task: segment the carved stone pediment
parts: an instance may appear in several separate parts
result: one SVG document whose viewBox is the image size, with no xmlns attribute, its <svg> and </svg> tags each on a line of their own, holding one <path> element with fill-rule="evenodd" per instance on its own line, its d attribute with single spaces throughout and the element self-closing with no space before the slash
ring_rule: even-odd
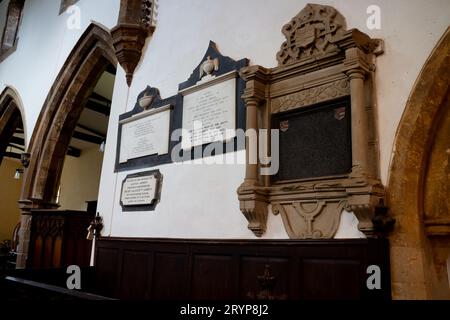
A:
<svg viewBox="0 0 450 320">
<path fill-rule="evenodd" d="M 277 55 L 279 66 L 290 64 L 306 58 L 323 54 L 337 50 L 338 48 L 334 42 L 346 31 L 346 22 L 344 17 L 333 7 L 315 4 L 309 4 L 287 24 L 283 27 L 282 32 L 286 37 L 286 41 L 282 44 L 281 49 Z"/>
</svg>

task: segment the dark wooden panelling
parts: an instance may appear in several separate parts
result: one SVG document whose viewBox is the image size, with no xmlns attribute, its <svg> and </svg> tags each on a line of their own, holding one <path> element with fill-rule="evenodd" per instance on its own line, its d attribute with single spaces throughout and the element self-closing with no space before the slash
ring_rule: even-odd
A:
<svg viewBox="0 0 450 320">
<path fill-rule="evenodd" d="M 303 260 L 301 273 L 302 275 L 301 287 L 303 297 L 307 299 L 358 299 L 361 295 L 361 289 L 359 285 L 354 285 L 360 283 L 359 278 L 361 277 L 360 270 L 360 263 L 356 260 L 341 260 L 317 259 L 311 260 Z"/>
<path fill-rule="evenodd" d="M 122 265 L 122 270 L 120 297 L 127 299 L 140 299 L 148 297 L 147 286 L 145 285 L 140 285 L 148 282 L 151 275 L 152 256 L 145 252 L 125 251 L 123 255 L 123 261 L 127 261 L 127 263 Z"/>
<path fill-rule="evenodd" d="M 390 299 L 389 252 L 388 240 L 382 239 L 331 240 L 303 241 L 281 240 L 277 241 L 261 240 L 187 240 L 102 238 L 97 241 L 96 254 L 97 292 L 103 295 L 126 299 L 254 299 L 267 295 L 272 299 Z M 373 264 L 380 266 L 382 273 L 382 290 L 369 291 L 366 286 L 367 275 L 366 268 Z M 272 285 L 269 289 L 261 286 L 267 279 L 271 279 Z"/>
<path fill-rule="evenodd" d="M 193 258 L 191 285 L 192 290 L 189 298 L 198 299 L 232 299 L 234 295 L 232 284 L 233 280 L 233 264 L 232 257 L 228 256 L 204 255 L 195 255 Z"/>
<path fill-rule="evenodd" d="M 96 271 L 96 290 L 101 294 L 108 296 L 118 296 L 118 290 L 116 290 L 118 285 L 118 273 L 120 276 L 121 269 L 119 263 L 119 248 L 97 248 L 96 253 L 96 259 L 102 262 L 100 266 Z M 140 290 L 137 288 L 132 288 L 135 290 Z"/>
<path fill-rule="evenodd" d="M 182 299 L 187 297 L 188 271 L 188 257 L 186 254 L 168 253 L 159 253 L 155 255 L 155 263 L 153 275 L 152 298 L 159 299 Z"/>
<path fill-rule="evenodd" d="M 267 266 L 270 266 L 270 271 L 272 275 L 276 277 L 273 295 L 280 299 L 287 298 L 289 290 L 289 282 L 292 281 L 288 278 L 292 273 L 290 270 L 290 263 L 288 258 L 277 258 L 255 257 L 242 257 L 241 261 L 240 294 L 240 299 L 252 299 L 256 298 L 257 294 L 261 289 L 257 276 L 263 276 Z"/>
<path fill-rule="evenodd" d="M 77 211 L 47 210 L 32 210 L 32 218 L 30 236 L 30 248 L 28 255 L 27 266 L 30 268 L 57 268 L 66 267 L 70 265 L 76 265 L 87 268 L 90 264 L 92 241 L 86 240 L 87 230 L 96 213 L 81 212 Z"/>
</svg>

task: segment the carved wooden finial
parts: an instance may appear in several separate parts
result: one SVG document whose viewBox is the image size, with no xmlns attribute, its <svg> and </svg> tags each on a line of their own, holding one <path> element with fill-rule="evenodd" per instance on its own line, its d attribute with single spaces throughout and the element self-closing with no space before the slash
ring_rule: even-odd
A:
<svg viewBox="0 0 450 320">
<path fill-rule="evenodd" d="M 288 65 L 297 61 L 337 50 L 337 46 L 333 42 L 341 36 L 346 30 L 346 22 L 344 17 L 334 8 L 330 6 L 314 4 L 307 4 L 305 8 L 298 13 L 290 22 L 283 27 L 282 32 L 286 36 L 286 40 L 282 45 L 280 50 L 277 54 L 277 60 L 280 66 Z"/>
</svg>

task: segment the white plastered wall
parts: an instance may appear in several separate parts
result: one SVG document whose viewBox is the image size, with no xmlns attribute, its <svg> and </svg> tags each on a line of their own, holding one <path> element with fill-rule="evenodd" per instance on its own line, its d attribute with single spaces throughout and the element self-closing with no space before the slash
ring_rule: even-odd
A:
<svg viewBox="0 0 450 320">
<path fill-rule="evenodd" d="M 109 28 L 116 26 L 119 10 L 120 0 L 80 0 L 77 4 L 81 18 L 80 28 L 69 29 L 67 21 L 74 15 L 67 12 L 59 15 L 60 0 L 45 0 L 33 1 L 27 0 L 24 7 L 22 20 L 19 29 L 17 50 L 0 64 L 0 91 L 3 91 L 4 87 L 9 86 L 15 88 L 21 98 L 25 111 L 25 121 L 27 125 L 27 137 L 31 137 L 38 117 L 47 95 L 61 68 L 77 41 L 92 21 L 97 22 Z M 4 6 L 3 1 L 0 8 Z"/>
<path fill-rule="evenodd" d="M 119 71 L 115 89 L 110 127 L 101 184 L 99 209 L 105 220 L 103 235 L 133 237 L 215 238 L 255 238 L 247 228 L 247 222 L 239 209 L 236 191 L 244 176 L 243 165 L 229 166 L 165 165 L 151 169 L 160 169 L 164 177 L 161 202 L 154 212 L 122 212 L 119 204 L 121 184 L 126 175 L 139 171 L 116 174 L 112 174 L 116 149 L 118 116 L 132 108 L 139 93 L 148 85 L 159 88 L 163 98 L 176 94 L 179 83 L 185 81 L 200 61 L 210 40 L 215 41 L 221 53 L 236 59 L 247 57 L 254 64 L 270 67 L 276 66 L 276 54 L 284 40 L 280 29 L 306 5 L 307 1 L 289 0 L 278 1 L 244 0 L 191 1 L 160 0 L 156 30 L 146 49 L 130 90 L 126 90 L 123 75 Z M 447 0 L 435 1 L 404 1 L 342 0 L 338 1 L 315 1 L 319 3 L 334 6 L 346 17 L 348 28 L 357 28 L 375 38 L 382 38 L 386 44 L 386 53 L 378 58 L 377 81 L 381 177 L 386 185 L 395 133 L 407 99 L 421 68 L 450 21 L 450 4 Z M 347 238 L 360 237 L 361 233 L 356 229 L 357 221 L 353 214 L 344 211 L 336 238 Z M 287 238 L 280 217 L 269 214 L 267 233 L 262 238 Z M 368 16 L 366 12 L 369 5 L 378 5 L 381 10 L 381 30 L 369 30 L 366 24 Z"/>
<path fill-rule="evenodd" d="M 138 94 L 148 85 L 159 88 L 163 98 L 177 94 L 178 84 L 186 80 L 200 61 L 210 40 L 215 41 L 223 54 L 236 59 L 247 57 L 254 64 L 270 67 L 276 66 L 275 56 L 284 38 L 280 29 L 306 5 L 307 1 L 293 0 L 159 0 L 157 29 L 146 47 L 131 88 L 127 88 L 123 70 L 118 68 L 99 195 L 99 210 L 105 221 L 104 236 L 199 238 L 255 238 L 247 228 L 247 222 L 239 209 L 236 191 L 244 176 L 243 165 L 227 166 L 164 165 L 159 167 L 164 177 L 161 203 L 154 212 L 122 212 L 119 204 L 121 183 L 125 176 L 138 171 L 114 174 L 114 164 L 116 151 L 118 116 L 132 108 Z M 381 175 L 383 183 L 387 183 L 390 162 L 396 130 L 406 102 L 421 68 L 450 22 L 450 2 L 446 0 L 350 0 L 328 1 L 317 0 L 316 3 L 334 6 L 346 17 L 348 28 L 357 28 L 375 38 L 383 38 L 387 51 L 377 60 L 377 86 Z M 68 30 L 66 26 L 68 14 L 59 15 L 59 1 L 52 0 L 26 1 L 23 20 L 19 33 L 19 45 L 17 51 L 0 64 L 0 89 L 9 84 L 17 89 L 23 101 L 27 125 L 27 133 L 30 138 L 41 107 L 55 78 L 75 43 L 92 20 L 109 27 L 116 25 L 120 0 L 81 0 L 77 3 L 81 9 L 82 19 L 81 30 Z M 344 212 L 337 237 L 357 237 L 356 222 L 353 215 Z M 268 229 L 265 238 L 287 238 L 280 217 L 269 214 Z M 378 5 L 381 10 L 381 30 L 369 30 L 366 25 L 367 15 L 366 10 L 369 5 Z"/>
</svg>

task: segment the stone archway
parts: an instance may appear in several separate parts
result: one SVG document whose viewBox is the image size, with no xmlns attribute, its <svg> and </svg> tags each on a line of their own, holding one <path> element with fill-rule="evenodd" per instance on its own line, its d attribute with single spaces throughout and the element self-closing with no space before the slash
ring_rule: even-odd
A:
<svg viewBox="0 0 450 320">
<path fill-rule="evenodd" d="M 25 268 L 28 251 L 31 219 L 30 215 L 31 209 L 50 209 L 59 207 L 56 203 L 57 190 L 67 150 L 71 137 L 86 101 L 103 71 L 111 64 L 115 66 L 117 63 L 110 33 L 107 29 L 93 22 L 87 29 L 81 37 L 70 54 L 51 88 L 42 108 L 33 133 L 28 150 L 30 155 L 29 166 L 25 172 L 20 204 L 22 216 L 21 221 L 20 242 L 18 251 L 17 268 Z"/>
<path fill-rule="evenodd" d="M 450 177 L 445 175 L 450 174 L 449 155 L 445 154 L 450 147 L 450 138 L 448 126 L 450 126 L 449 83 L 448 76 L 450 72 L 450 28 L 448 28 L 422 69 L 406 107 L 397 132 L 388 187 L 388 198 L 391 214 L 397 221 L 395 229 L 390 237 L 391 245 L 391 269 L 393 297 L 397 299 L 435 299 L 450 298 L 449 282 L 447 278 L 447 268 L 443 266 L 450 252 L 450 217 L 448 201 Z M 446 188 L 446 192 L 436 192 L 436 190 Z"/>
<path fill-rule="evenodd" d="M 25 121 L 25 116 L 24 111 L 21 100 L 19 95 L 15 89 L 11 87 L 6 87 L 0 95 L 0 164 L 1 164 L 4 153 L 12 136 L 13 136 L 15 131 L 18 126 L 22 126 L 23 128 L 25 138 L 24 139 L 24 145 L 26 146 L 27 138 L 26 140 L 27 135 Z"/>
</svg>

